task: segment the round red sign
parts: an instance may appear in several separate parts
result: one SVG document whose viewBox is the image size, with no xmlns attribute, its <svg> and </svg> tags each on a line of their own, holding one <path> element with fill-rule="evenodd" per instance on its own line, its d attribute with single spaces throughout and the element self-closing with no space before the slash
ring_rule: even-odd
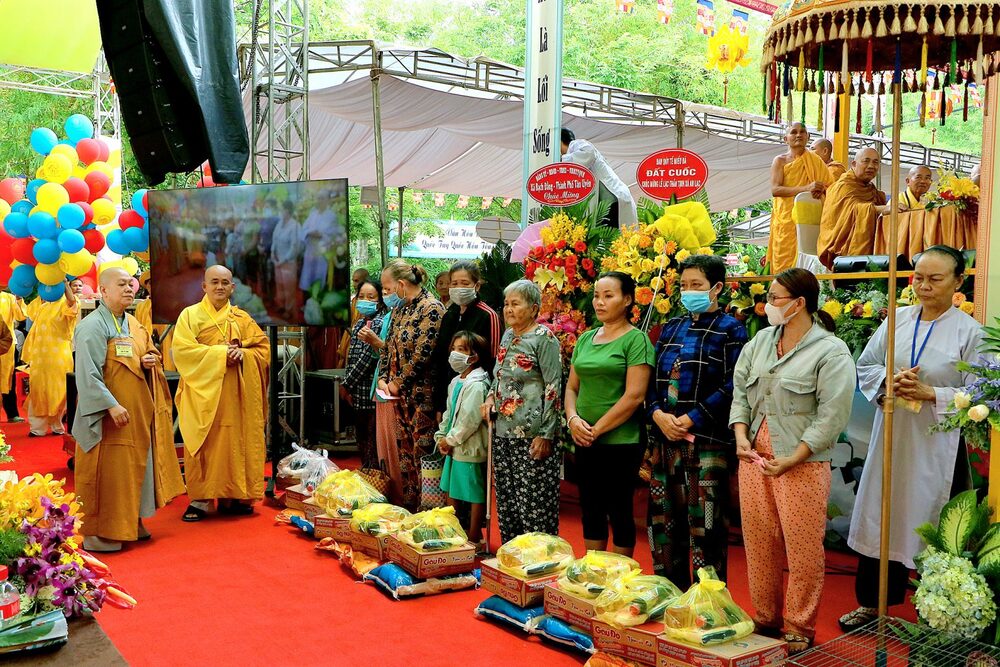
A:
<svg viewBox="0 0 1000 667">
<path fill-rule="evenodd" d="M 587 198 L 596 188 L 597 180 L 593 173 L 585 167 L 573 163 L 559 162 L 544 167 L 532 173 L 527 182 L 527 190 L 530 197 L 541 204 L 558 207 L 570 206 Z"/>
<path fill-rule="evenodd" d="M 637 183 L 642 192 L 653 200 L 668 201 L 673 195 L 679 200 L 692 196 L 705 186 L 708 176 L 708 166 L 702 157 L 691 151 L 683 149 L 665 149 L 649 155 L 639 165 L 636 175 Z"/>
</svg>

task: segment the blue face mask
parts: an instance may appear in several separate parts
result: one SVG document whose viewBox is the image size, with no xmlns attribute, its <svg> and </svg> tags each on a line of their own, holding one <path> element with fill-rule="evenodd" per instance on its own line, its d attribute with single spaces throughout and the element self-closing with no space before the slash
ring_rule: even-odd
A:
<svg viewBox="0 0 1000 667">
<path fill-rule="evenodd" d="M 700 291 L 690 290 L 681 291 L 681 304 L 690 312 L 696 314 L 707 312 L 712 304 L 711 298 L 710 294 L 711 290 Z"/>
<path fill-rule="evenodd" d="M 393 293 L 388 296 L 384 297 L 384 301 L 387 307 L 391 309 L 394 309 L 403 304 L 403 299 L 396 294 Z"/>
<path fill-rule="evenodd" d="M 356 303 L 355 306 L 358 313 L 363 316 L 368 317 L 376 313 L 378 306 L 377 302 L 359 299 Z"/>
</svg>

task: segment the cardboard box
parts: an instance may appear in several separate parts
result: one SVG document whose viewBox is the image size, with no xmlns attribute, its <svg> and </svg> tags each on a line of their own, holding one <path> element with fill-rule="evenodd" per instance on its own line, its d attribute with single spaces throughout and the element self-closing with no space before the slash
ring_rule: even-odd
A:
<svg viewBox="0 0 1000 667">
<path fill-rule="evenodd" d="M 284 501 L 286 508 L 304 511 L 305 509 L 304 501 L 312 495 L 307 494 L 301 484 L 297 484 L 286 489 L 284 497 Z"/>
<path fill-rule="evenodd" d="M 325 513 L 313 497 L 308 497 L 303 503 L 303 510 L 307 521 L 314 522 L 317 516 Z"/>
<path fill-rule="evenodd" d="M 353 547 L 353 535 L 350 529 L 350 517 L 332 517 L 325 514 L 319 514 L 313 518 L 314 532 L 314 536 L 318 539 L 322 539 L 331 537 L 341 544 L 351 544 Z"/>
<path fill-rule="evenodd" d="M 655 666 L 657 662 L 657 641 L 664 628 L 663 621 L 656 621 L 637 626 L 627 627 L 616 627 L 599 620 L 593 620 L 592 625 L 592 636 L 595 648 L 601 651 L 643 664 Z"/>
<path fill-rule="evenodd" d="M 660 635 L 657 641 L 657 667 L 761 667 L 783 664 L 788 655 L 787 644 L 782 641 L 753 634 L 740 640 L 712 646 L 694 646 L 672 640 L 666 635 Z"/>
<path fill-rule="evenodd" d="M 556 581 L 559 573 L 546 574 L 526 579 L 518 577 L 500 569 L 496 557 L 481 562 L 481 587 L 510 602 L 522 608 L 537 606 L 543 599 L 545 586 Z"/>
<path fill-rule="evenodd" d="M 544 590 L 544 610 L 546 614 L 553 616 L 587 632 L 592 634 L 592 620 L 595 615 L 594 600 L 582 598 L 560 589 L 555 582 L 546 586 Z"/>
<path fill-rule="evenodd" d="M 399 540 L 394 536 L 390 536 L 388 543 L 388 558 L 413 576 L 422 579 L 467 573 L 474 569 L 476 549 L 475 545 L 469 543 L 457 548 L 424 553 Z"/>
<path fill-rule="evenodd" d="M 384 561 L 388 559 L 388 542 L 390 535 L 376 536 L 358 532 L 352 530 L 351 533 L 352 546 L 354 550 L 363 553 L 379 560 Z"/>
</svg>

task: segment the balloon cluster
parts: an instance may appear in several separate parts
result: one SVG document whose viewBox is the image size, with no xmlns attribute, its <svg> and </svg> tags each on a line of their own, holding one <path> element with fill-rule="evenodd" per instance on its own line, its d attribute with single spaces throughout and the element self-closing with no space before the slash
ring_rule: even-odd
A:
<svg viewBox="0 0 1000 667">
<path fill-rule="evenodd" d="M 6 282 L 11 292 L 19 296 L 27 296 L 37 287 L 40 297 L 47 301 L 56 301 L 64 294 L 64 279 L 86 276 L 92 281 L 96 253 L 105 247 L 105 236 L 99 228 L 112 222 L 118 214 L 115 199 L 120 200 L 120 188 L 111 189 L 115 167 L 120 165 L 120 151 L 113 151 L 102 139 L 94 138 L 93 123 L 85 115 L 77 114 L 67 118 L 64 127 L 67 139 L 60 140 L 49 128 L 36 128 L 30 135 L 30 146 L 45 159 L 25 188 L 19 179 L 8 178 L 0 182 L 0 212 L 3 216 L 3 230 L 10 243 L 0 243 L 9 248 L 9 258 L 0 250 L 0 282 Z"/>
<path fill-rule="evenodd" d="M 108 249 L 120 255 L 126 255 L 132 252 L 139 253 L 147 252 L 149 245 L 149 236 L 147 190 L 141 189 L 134 192 L 131 203 L 133 208 L 122 212 L 118 219 L 119 229 L 113 229 L 108 232 L 106 238 Z"/>
</svg>

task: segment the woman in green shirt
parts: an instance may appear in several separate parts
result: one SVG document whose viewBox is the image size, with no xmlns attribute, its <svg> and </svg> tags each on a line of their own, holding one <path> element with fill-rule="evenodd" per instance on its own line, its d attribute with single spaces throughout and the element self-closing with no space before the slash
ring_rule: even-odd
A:
<svg viewBox="0 0 1000 667">
<path fill-rule="evenodd" d="M 631 556 L 635 546 L 636 534 L 633 513 L 633 495 L 643 452 L 641 444 L 642 413 L 638 410 L 643 403 L 654 360 L 654 351 L 648 336 L 629 322 L 628 316 L 635 302 L 635 281 L 622 272 L 609 272 L 601 275 L 595 284 L 593 302 L 597 319 L 603 324 L 600 328 L 586 332 L 578 339 L 573 353 L 565 400 L 567 422 L 577 447 L 576 458 L 585 545 L 588 550 L 607 550 L 609 522 L 615 552 Z"/>
</svg>

